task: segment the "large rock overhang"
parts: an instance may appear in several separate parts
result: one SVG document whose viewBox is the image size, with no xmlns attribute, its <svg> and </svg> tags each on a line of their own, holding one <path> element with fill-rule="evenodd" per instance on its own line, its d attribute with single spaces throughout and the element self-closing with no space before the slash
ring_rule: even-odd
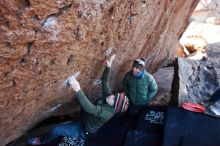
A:
<svg viewBox="0 0 220 146">
<path fill-rule="evenodd" d="M 112 53 L 116 53 L 116 60 L 113 65 L 111 85 L 117 88 L 118 84 L 126 71 L 130 69 L 132 60 L 140 56 L 147 58 L 147 66 L 149 72 L 153 72 L 159 67 L 169 63 L 175 56 L 175 51 L 178 40 L 188 24 L 189 18 L 199 0 L 189 0 L 185 1 L 181 0 L 148 0 L 134 1 L 114 0 L 110 1 L 102 0 L 76 0 L 58 1 L 54 0 L 47 2 L 40 0 L 11 0 L 13 1 L 2 0 L 0 3 L 0 21 L 0 75 L 1 79 L 0 86 L 0 145 L 4 145 L 23 134 L 40 121 L 52 115 L 55 111 L 71 101 L 72 92 L 61 87 L 66 78 L 76 72 L 80 72 L 79 81 L 82 87 L 91 98 L 97 97 L 100 93 L 100 76 L 104 67 L 104 62 L 107 56 Z M 73 101 L 72 110 L 77 110 L 77 103 Z"/>
</svg>

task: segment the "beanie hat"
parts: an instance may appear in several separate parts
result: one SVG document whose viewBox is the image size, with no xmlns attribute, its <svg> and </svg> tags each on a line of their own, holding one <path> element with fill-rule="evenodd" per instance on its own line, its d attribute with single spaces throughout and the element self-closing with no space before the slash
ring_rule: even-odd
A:
<svg viewBox="0 0 220 146">
<path fill-rule="evenodd" d="M 114 102 L 115 110 L 118 112 L 125 112 L 127 109 L 129 105 L 129 100 L 127 96 L 126 97 L 125 92 L 121 92 L 123 93 L 118 93 L 114 96 L 116 96 L 115 104 Z"/>
<path fill-rule="evenodd" d="M 135 67 L 141 70 L 144 70 L 145 66 L 145 59 L 143 58 L 139 59 L 134 60 L 133 65 L 133 67 Z"/>
</svg>

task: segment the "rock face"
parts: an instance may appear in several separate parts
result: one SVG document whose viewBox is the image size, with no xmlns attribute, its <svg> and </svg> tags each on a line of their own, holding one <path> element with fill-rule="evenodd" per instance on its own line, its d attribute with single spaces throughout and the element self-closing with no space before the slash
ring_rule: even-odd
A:
<svg viewBox="0 0 220 146">
<path fill-rule="evenodd" d="M 156 95 L 150 104 L 154 105 L 158 105 L 165 106 L 169 105 L 170 101 L 170 95 L 172 80 L 173 82 L 174 68 L 172 67 L 166 67 L 164 68 L 160 68 L 157 72 L 153 74 L 153 76 L 155 79 L 157 83 L 158 87 L 158 91 Z"/>
<path fill-rule="evenodd" d="M 189 52 L 190 53 L 192 53 L 198 51 L 205 52 L 205 48 L 207 44 L 206 40 L 201 36 L 188 36 L 187 39 L 187 44 L 186 42 L 185 46 Z"/>
<path fill-rule="evenodd" d="M 80 73 L 78 79 L 83 89 L 93 98 L 100 94 L 100 76 L 104 67 L 104 61 L 113 51 L 116 55 L 116 60 L 113 66 L 112 78 L 111 83 L 113 87 L 120 81 L 125 72 L 129 70 L 131 65 L 130 62 L 139 56 L 143 56 L 147 58 L 147 67 L 150 72 L 167 63 L 174 58 L 175 48 L 179 38 L 185 29 L 188 23 L 188 19 L 198 2 L 198 0 L 169 0 L 165 1 L 157 0 L 126 1 L 122 0 L 114 0 L 110 1 L 102 0 L 53 0 L 48 2 L 41 0 L 0 0 L 0 7 L 0 75 L 1 79 L 0 86 L 0 145 L 4 145 L 16 138 L 20 136 L 40 121 L 44 119 L 63 107 L 71 101 L 72 92 L 67 89 L 63 89 L 62 85 L 66 78 L 75 73 Z M 72 111 L 78 109 L 77 102 L 73 102 L 68 111 Z"/>
<path fill-rule="evenodd" d="M 210 97 L 216 90 L 220 85 L 220 60 L 218 59 L 213 59 L 207 58 L 197 61 L 184 58 L 178 58 L 176 61 L 174 69 L 174 78 L 172 86 L 172 103 L 177 105 L 181 107 L 184 102 L 199 103 L 203 101 L 210 99 Z"/>
<path fill-rule="evenodd" d="M 216 43 L 215 43 L 207 45 L 207 48 L 208 56 L 212 58 L 220 58 L 220 42 Z"/>
</svg>

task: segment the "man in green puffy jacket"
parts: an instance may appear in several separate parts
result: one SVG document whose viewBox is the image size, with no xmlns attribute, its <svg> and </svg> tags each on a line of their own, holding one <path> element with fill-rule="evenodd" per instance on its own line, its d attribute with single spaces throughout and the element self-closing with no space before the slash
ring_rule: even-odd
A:
<svg viewBox="0 0 220 146">
<path fill-rule="evenodd" d="M 40 138 L 32 138 L 28 140 L 28 143 L 32 145 L 38 145 L 47 143 L 56 138 L 60 136 L 73 137 L 79 137 L 83 139 L 85 138 L 87 134 L 93 134 L 103 125 L 109 120 L 117 113 L 120 112 L 124 112 L 127 110 L 129 103 L 128 99 L 124 92 L 122 93 L 112 94 L 111 91 L 109 84 L 110 74 L 110 69 L 112 62 L 115 58 L 113 54 L 110 60 L 107 60 L 107 66 L 104 71 L 103 74 L 102 78 L 103 94 L 103 98 L 98 100 L 96 104 L 93 104 L 86 96 L 81 88 L 79 83 L 74 77 L 70 77 L 68 80 L 69 83 L 71 88 L 76 92 L 76 96 L 80 104 L 83 109 L 83 112 L 82 119 L 69 122 L 70 123 L 60 124 L 52 128 L 47 134 Z"/>
<path fill-rule="evenodd" d="M 145 62 L 144 58 L 140 58 L 142 59 L 138 59 L 134 60 L 132 68 L 132 70 L 126 74 L 123 80 L 123 88 L 126 94 L 129 98 L 130 103 L 129 108 L 129 112 L 130 114 L 134 114 L 136 113 L 142 108 L 148 105 L 149 101 L 154 97 L 157 92 L 158 89 L 157 84 L 155 80 L 151 74 L 147 73 L 147 72 L 145 69 Z"/>
</svg>

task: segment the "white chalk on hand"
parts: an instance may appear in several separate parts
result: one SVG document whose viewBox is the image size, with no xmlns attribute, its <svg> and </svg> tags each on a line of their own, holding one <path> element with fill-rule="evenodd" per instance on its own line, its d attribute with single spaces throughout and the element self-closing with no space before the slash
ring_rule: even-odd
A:
<svg viewBox="0 0 220 146">
<path fill-rule="evenodd" d="M 115 46 L 108 48 L 105 53 L 106 56 L 109 56 L 111 53 L 114 47 Z"/>
<path fill-rule="evenodd" d="M 107 67 L 111 67 L 112 63 L 115 59 L 115 56 L 117 55 L 113 54 L 110 58 L 111 59 L 107 60 Z"/>
<path fill-rule="evenodd" d="M 79 70 L 78 72 L 75 73 L 68 77 L 64 82 L 62 86 L 65 87 L 69 87 L 70 85 L 69 84 L 69 80 L 72 76 L 73 77 L 76 79 L 80 74 Z"/>
</svg>

